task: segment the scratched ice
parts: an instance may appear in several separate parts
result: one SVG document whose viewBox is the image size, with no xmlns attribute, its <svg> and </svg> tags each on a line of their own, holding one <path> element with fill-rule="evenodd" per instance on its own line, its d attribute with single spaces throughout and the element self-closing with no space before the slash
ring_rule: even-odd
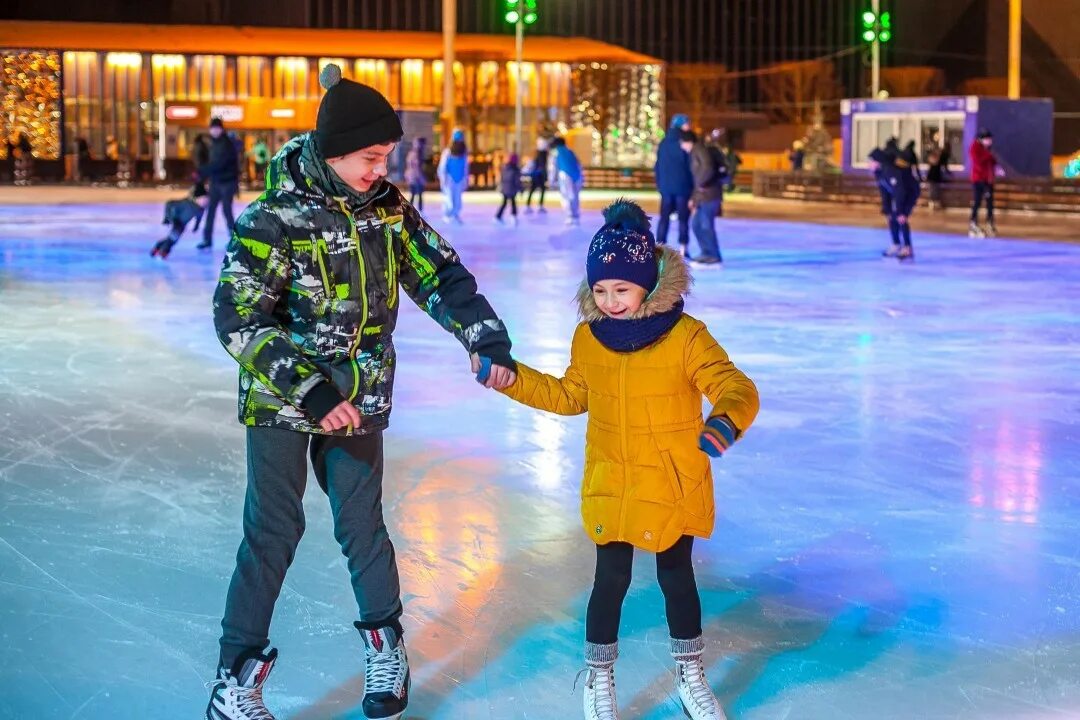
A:
<svg viewBox="0 0 1080 720">
<path fill-rule="evenodd" d="M 716 469 L 719 512 L 715 536 L 698 546 L 696 569 L 704 601 L 709 676 L 732 718 L 1080 718 L 1080 389 L 1080 245 L 918 236 L 914 266 L 881 260 L 879 230 L 722 220 L 725 270 L 700 273 L 688 311 L 702 318 L 762 390 L 763 408 L 757 425 Z M 218 623 L 239 534 L 244 471 L 242 428 L 235 421 L 235 368 L 212 334 L 208 303 L 220 256 L 198 255 L 187 236 L 166 263 L 146 256 L 161 229 L 157 205 L 0 207 L 0 718 L 192 718 L 200 716 L 216 656 Z M 563 720 L 579 716 L 580 697 L 569 694 L 579 660 L 593 552 L 576 514 L 585 424 L 524 410 L 474 384 L 461 348 L 411 305 L 396 335 L 401 357 L 394 422 L 387 439 L 386 508 L 403 575 L 408 645 L 414 668 L 413 720 Z M 308 528 L 282 594 L 271 635 L 282 656 L 266 693 L 281 718 L 359 717 L 363 663 L 345 567 L 332 536 L 326 502 L 313 483 L 307 497 Z M 550 371 L 564 368 L 574 319 L 571 303 L 595 211 L 586 212 L 583 229 L 563 230 L 559 213 L 525 219 L 518 229 L 492 228 L 488 207 L 468 210 L 466 226 L 447 231 L 513 333 L 519 358 Z M 676 718 L 660 592 L 643 557 L 625 610 L 618 687 L 625 718 Z"/>
</svg>

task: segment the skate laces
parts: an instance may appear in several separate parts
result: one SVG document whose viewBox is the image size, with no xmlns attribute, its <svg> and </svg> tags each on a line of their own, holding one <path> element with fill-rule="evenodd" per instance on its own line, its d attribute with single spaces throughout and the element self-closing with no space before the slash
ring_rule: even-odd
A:
<svg viewBox="0 0 1080 720">
<path fill-rule="evenodd" d="M 615 695 L 613 666 L 604 666 L 600 667 L 588 666 L 578 673 L 575 679 L 573 692 L 582 675 L 586 675 L 584 690 L 587 694 L 591 689 L 594 695 L 594 709 L 598 718 L 602 720 L 615 720 L 617 716 L 617 703 Z"/>
<path fill-rule="evenodd" d="M 399 647 L 390 652 L 367 651 L 366 656 L 365 679 L 365 693 L 389 692 L 398 697 L 400 691 L 398 686 L 400 682 L 403 658 L 401 648 Z"/>
<path fill-rule="evenodd" d="M 703 664 L 700 657 L 679 661 L 683 682 L 689 691 L 690 699 L 696 708 L 714 714 L 718 717 L 722 717 L 717 700 L 705 677 Z"/>
<path fill-rule="evenodd" d="M 258 686 L 249 688 L 238 684 L 236 678 L 230 676 L 226 678 L 219 678 L 205 683 L 206 688 L 215 689 L 220 686 L 225 686 L 225 692 L 232 696 L 237 710 L 243 713 L 244 720 L 276 720 L 265 705 L 262 696 L 262 687 Z"/>
</svg>

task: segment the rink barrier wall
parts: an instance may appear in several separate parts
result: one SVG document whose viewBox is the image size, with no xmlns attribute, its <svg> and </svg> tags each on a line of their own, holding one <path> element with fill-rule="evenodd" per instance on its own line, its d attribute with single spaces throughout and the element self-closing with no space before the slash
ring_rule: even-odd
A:
<svg viewBox="0 0 1080 720">
<path fill-rule="evenodd" d="M 753 195 L 764 198 L 879 205 L 880 197 L 875 179 L 866 174 L 822 174 L 791 172 L 756 172 L 753 177 Z M 1017 180 L 1001 179 L 995 183 L 995 210 L 1067 213 L 1080 213 L 1080 181 L 1057 178 L 1026 178 Z M 962 207 L 970 205 L 972 197 L 972 185 L 964 178 L 956 178 L 942 185 L 943 202 L 950 207 Z M 919 204 L 925 206 L 929 200 L 925 185 Z"/>
</svg>

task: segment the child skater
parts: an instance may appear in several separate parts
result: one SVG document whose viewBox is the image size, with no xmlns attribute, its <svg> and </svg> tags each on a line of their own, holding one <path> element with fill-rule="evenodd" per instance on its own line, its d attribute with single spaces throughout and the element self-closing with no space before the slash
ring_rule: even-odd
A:
<svg viewBox="0 0 1080 720">
<path fill-rule="evenodd" d="M 580 161 L 574 152 L 568 147 L 564 138 L 558 137 L 553 140 L 551 145 L 554 153 L 554 164 L 560 192 L 563 204 L 567 212 L 566 224 L 574 226 L 580 225 L 580 195 L 583 184 L 583 174 Z"/>
<path fill-rule="evenodd" d="M 437 169 L 437 174 L 444 197 L 444 222 L 463 223 L 461 216 L 463 194 L 469 184 L 469 157 L 463 129 L 455 129 L 452 134 L 450 147 L 443 149 Z"/>
<path fill-rule="evenodd" d="M 593 237 L 586 262 L 586 279 L 577 296 L 582 320 L 572 340 L 569 366 L 562 378 L 546 375 L 519 363 L 517 379 L 501 392 L 523 404 L 563 415 L 589 414 L 581 508 L 585 531 L 596 544 L 596 571 L 586 617 L 584 717 L 588 720 L 618 720 L 613 667 L 617 657 L 621 606 L 629 587 L 635 548 L 655 554 L 658 580 L 664 596 L 676 674 L 676 688 L 685 711 L 692 720 L 721 720 L 725 716 L 704 675 L 700 600 L 691 563 L 694 538 L 709 538 L 714 526 L 713 487 L 709 457 L 721 457 L 750 426 L 760 408 L 757 387 L 733 363 L 702 322 L 684 313 L 684 298 L 691 281 L 687 265 L 678 252 L 655 244 L 647 214 L 633 202 L 619 199 L 604 211 L 605 224 Z M 475 357 L 474 366 L 483 382 L 487 361 Z M 713 405 L 706 419 L 701 419 L 702 395 Z"/>
<path fill-rule="evenodd" d="M 424 165 L 426 158 L 426 138 L 417 136 L 406 158 L 404 179 L 410 194 L 409 202 L 422 213 L 423 209 L 423 194 L 426 187 L 426 178 L 424 172 Z"/>
<path fill-rule="evenodd" d="M 503 215 L 508 205 L 511 211 L 512 223 L 515 227 L 518 223 L 516 196 L 523 191 L 521 179 L 522 173 L 519 163 L 519 156 L 513 152 L 501 169 L 500 182 L 500 191 L 502 195 L 502 202 L 494 220 L 498 224 L 504 224 Z"/>
<path fill-rule="evenodd" d="M 158 241 L 151 250 L 151 256 L 166 259 L 191 219 L 196 219 L 192 231 L 197 231 L 209 198 L 206 188 L 202 182 L 198 182 L 184 199 L 166 201 L 162 223 L 172 225 L 168 236 Z"/>
</svg>

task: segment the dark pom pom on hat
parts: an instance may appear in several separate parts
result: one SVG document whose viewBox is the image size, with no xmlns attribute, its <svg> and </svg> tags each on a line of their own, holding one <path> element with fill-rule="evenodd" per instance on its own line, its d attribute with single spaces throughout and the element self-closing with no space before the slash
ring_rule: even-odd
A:
<svg viewBox="0 0 1080 720">
<path fill-rule="evenodd" d="M 619 225 L 624 229 L 631 230 L 644 234 L 650 234 L 651 224 L 649 218 L 642 208 L 635 202 L 626 198 L 619 198 L 602 211 L 605 224 L 610 226 Z"/>
</svg>

